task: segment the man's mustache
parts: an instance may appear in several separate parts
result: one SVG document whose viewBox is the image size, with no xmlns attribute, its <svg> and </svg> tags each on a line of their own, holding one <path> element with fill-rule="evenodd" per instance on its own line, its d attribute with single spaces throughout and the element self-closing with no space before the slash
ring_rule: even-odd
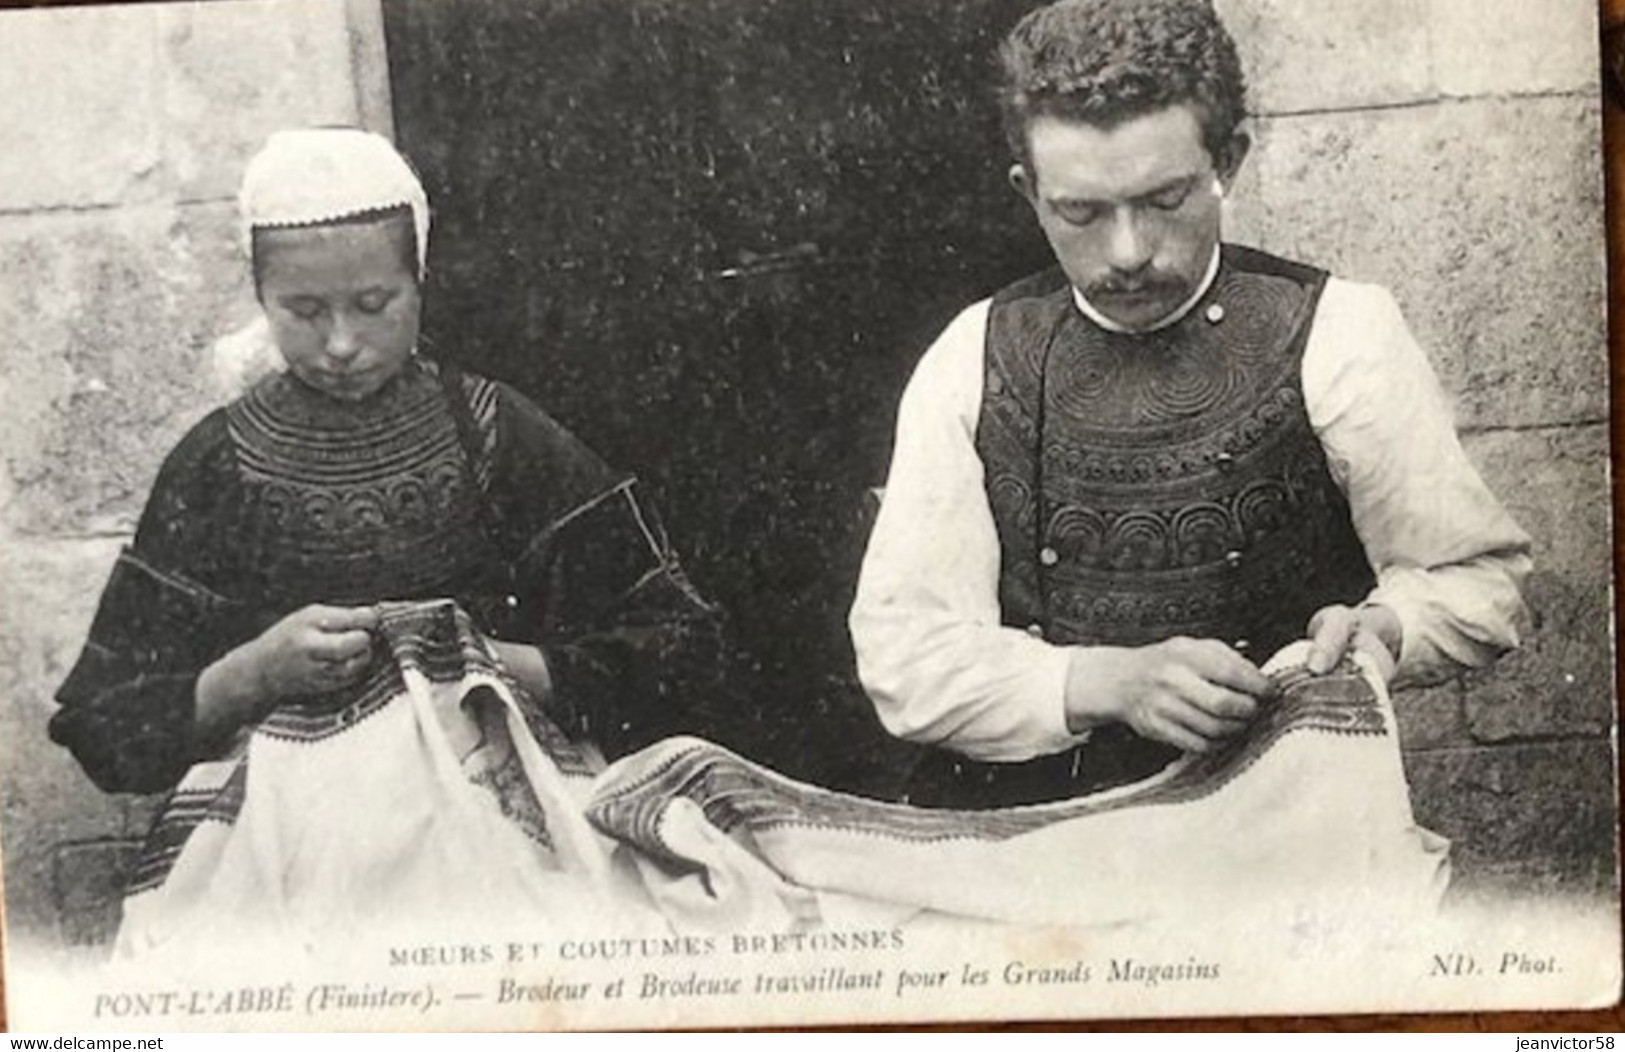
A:
<svg viewBox="0 0 1625 1052">
<path fill-rule="evenodd" d="M 1146 276 L 1106 278 L 1092 284 L 1086 292 L 1086 296 L 1105 295 L 1140 295 L 1149 293 L 1171 295 L 1185 291 L 1185 283 L 1177 278 L 1159 275 Z"/>
</svg>

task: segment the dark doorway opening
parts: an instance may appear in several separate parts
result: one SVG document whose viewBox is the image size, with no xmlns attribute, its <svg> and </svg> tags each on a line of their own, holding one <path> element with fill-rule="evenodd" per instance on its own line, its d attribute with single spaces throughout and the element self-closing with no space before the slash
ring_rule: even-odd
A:
<svg viewBox="0 0 1625 1052">
<path fill-rule="evenodd" d="M 884 480 L 897 399 L 917 357 L 957 310 L 1050 260 L 1021 202 L 1008 190 L 991 80 L 996 41 L 1032 3 L 1024 0 L 398 0 L 384 6 L 398 140 L 420 167 L 436 211 L 425 334 L 438 353 L 519 387 L 613 462 L 638 473 L 656 497 L 697 584 L 728 612 L 736 644 L 729 715 L 706 733 L 793 776 L 883 796 L 894 790 L 912 755 L 885 738 L 855 682 L 845 620 L 870 520 L 865 495 Z"/>
</svg>

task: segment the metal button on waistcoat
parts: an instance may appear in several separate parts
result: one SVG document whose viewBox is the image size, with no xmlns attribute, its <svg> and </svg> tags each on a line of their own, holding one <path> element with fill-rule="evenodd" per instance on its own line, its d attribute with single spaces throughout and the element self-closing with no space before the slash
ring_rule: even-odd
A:
<svg viewBox="0 0 1625 1052">
<path fill-rule="evenodd" d="M 1224 319 L 1226 313 L 1224 308 L 1221 304 L 1215 303 L 1209 306 L 1205 312 L 1206 319 L 1211 323 L 1216 324 L 1220 322 Z"/>
<path fill-rule="evenodd" d="M 1240 566 L 1244 557 L 1242 551 L 1233 549 L 1225 553 L 1224 558 L 1225 562 L 1232 568 L 1236 568 Z"/>
<path fill-rule="evenodd" d="M 1026 632 L 1031 636 L 1038 638 L 1044 637 L 1044 627 L 1040 624 L 1035 622 L 1026 626 Z"/>
<path fill-rule="evenodd" d="M 504 597 L 504 603 L 509 609 L 517 608 L 520 604 L 520 599 L 515 595 L 509 594 Z"/>
<path fill-rule="evenodd" d="M 1053 566 L 1057 564 L 1059 560 L 1059 555 L 1057 551 L 1050 547 L 1043 547 L 1039 553 L 1039 560 L 1045 566 Z"/>
<path fill-rule="evenodd" d="M 1237 639 L 1232 644 L 1232 648 L 1239 653 L 1244 654 L 1250 649 L 1250 641 L 1246 639 Z"/>
<path fill-rule="evenodd" d="M 1234 468 L 1235 458 L 1230 452 L 1221 450 L 1214 457 L 1214 464 L 1222 471 L 1228 471 Z"/>
</svg>

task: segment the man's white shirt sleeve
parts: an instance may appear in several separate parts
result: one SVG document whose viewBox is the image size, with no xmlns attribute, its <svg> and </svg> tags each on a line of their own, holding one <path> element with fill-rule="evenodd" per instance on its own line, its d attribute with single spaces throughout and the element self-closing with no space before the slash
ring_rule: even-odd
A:
<svg viewBox="0 0 1625 1052">
<path fill-rule="evenodd" d="M 1062 750 L 1080 739 L 1066 728 L 1063 705 L 1068 652 L 1016 628 L 1001 627 L 998 594 L 1000 551 L 993 518 L 983 487 L 983 467 L 974 445 L 983 387 L 983 348 L 989 304 L 985 300 L 958 316 L 922 358 L 901 400 L 892 464 L 865 560 L 850 620 L 860 678 L 891 733 L 917 741 L 951 744 L 957 751 L 980 760 L 1015 761 Z"/>
<path fill-rule="evenodd" d="M 1332 280 L 1324 293 L 1302 367 L 1306 406 L 1334 477 L 1349 499 L 1354 524 L 1378 580 L 1369 600 L 1394 610 L 1404 631 L 1395 683 L 1431 678 L 1487 663 L 1518 644 L 1527 616 L 1521 589 L 1531 569 L 1529 536 L 1508 516 L 1466 456 L 1456 435 L 1451 409 L 1431 365 L 1410 332 L 1394 299 L 1384 288 Z"/>
<path fill-rule="evenodd" d="M 988 300 L 961 313 L 923 356 L 901 400 L 891 470 L 868 548 L 850 621 L 860 677 L 886 728 L 902 738 L 948 746 L 976 760 L 1016 761 L 1060 751 L 1087 738 L 1067 730 L 1064 695 L 1070 650 L 1001 623 L 998 595 L 1000 552 L 974 436 L 981 407 Z M 1405 631 L 1398 675 L 1403 680 L 1485 663 L 1517 643 L 1524 612 L 1520 587 L 1529 570 L 1528 538 L 1504 512 L 1463 453 L 1435 375 L 1385 289 L 1331 280 L 1325 288 L 1304 357 L 1303 384 L 1307 411 L 1337 481 L 1349 498 L 1357 531 L 1379 581 L 1369 600 L 1393 608 Z"/>
</svg>

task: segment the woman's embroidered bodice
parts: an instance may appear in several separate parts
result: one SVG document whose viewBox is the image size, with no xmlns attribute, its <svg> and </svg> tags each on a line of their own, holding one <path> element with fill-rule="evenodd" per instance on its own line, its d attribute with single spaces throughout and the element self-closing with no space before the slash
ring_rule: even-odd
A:
<svg viewBox="0 0 1625 1052">
<path fill-rule="evenodd" d="M 261 584 L 272 607 L 292 609 L 310 602 L 341 604 L 450 595 L 468 583 L 488 555 L 479 522 L 480 496 L 440 380 L 424 366 L 412 365 L 361 408 L 334 400 L 285 373 L 264 379 L 226 412 L 241 479 L 242 495 L 238 541 L 245 567 Z"/>
</svg>

